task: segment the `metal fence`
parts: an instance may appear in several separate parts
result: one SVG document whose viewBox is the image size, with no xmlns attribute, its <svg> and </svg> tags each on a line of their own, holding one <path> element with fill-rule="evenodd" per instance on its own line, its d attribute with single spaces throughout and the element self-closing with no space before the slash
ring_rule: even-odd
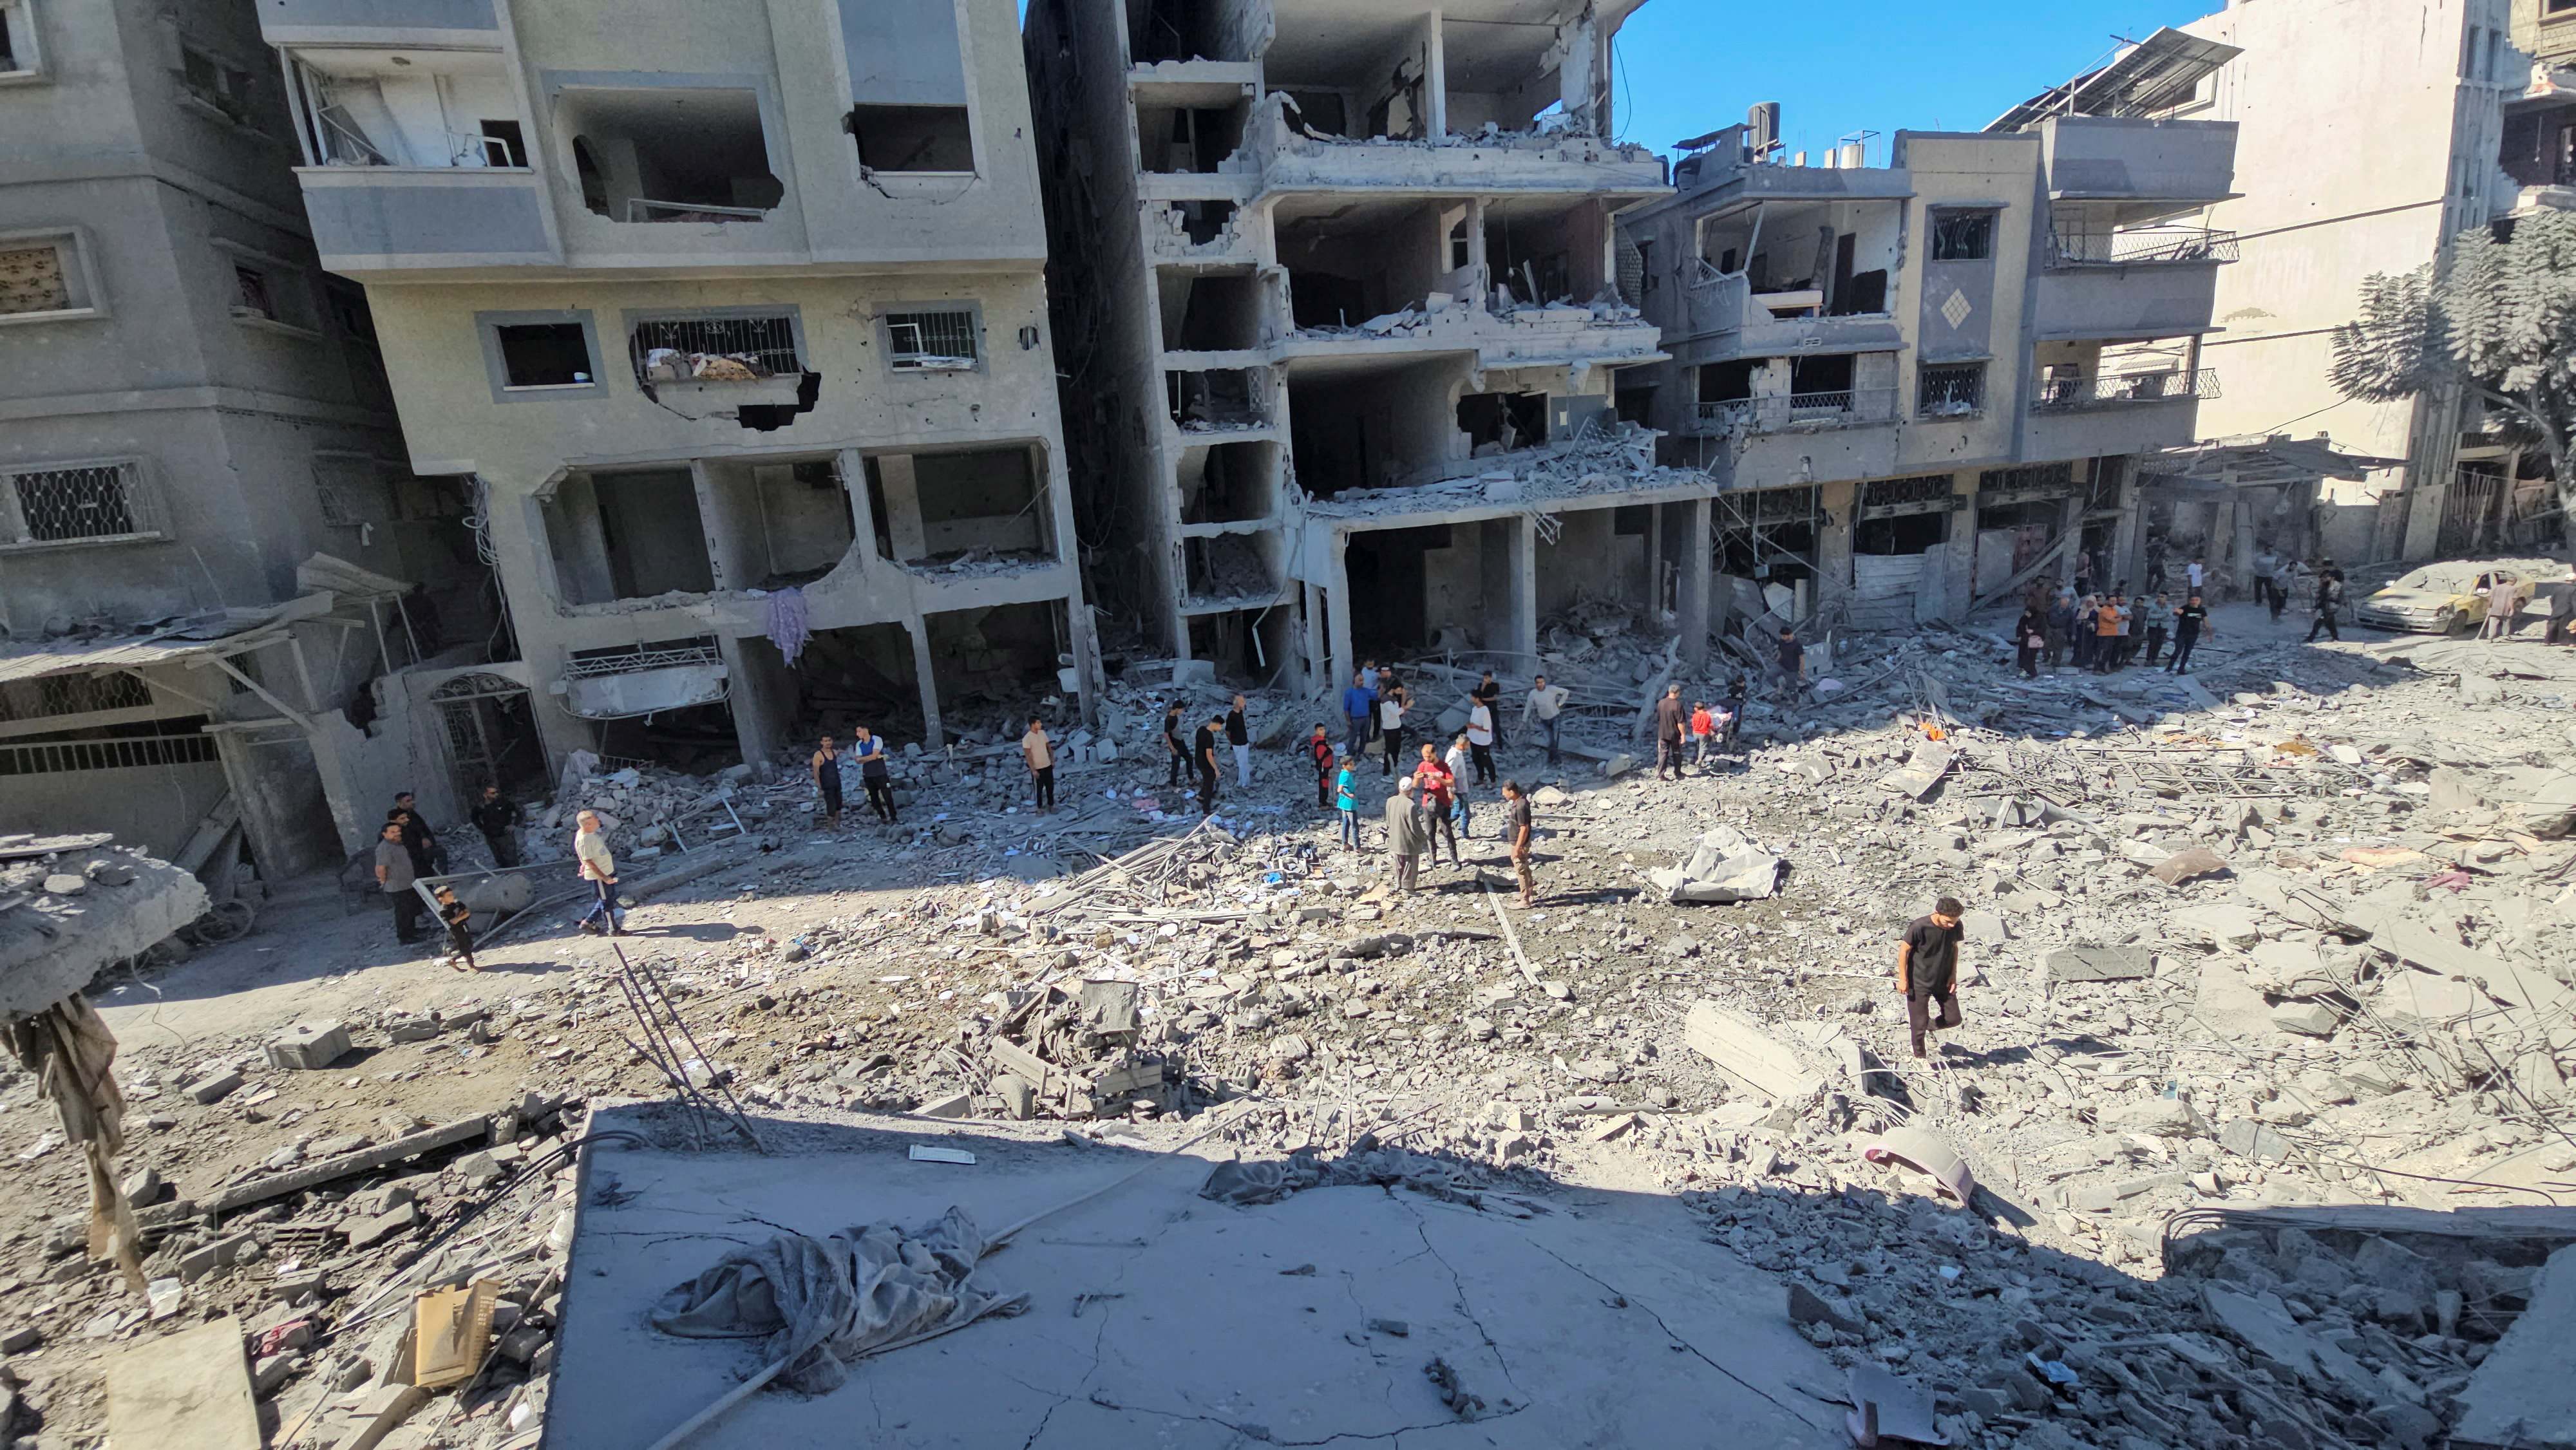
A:
<svg viewBox="0 0 2576 1450">
<path fill-rule="evenodd" d="M 630 355 L 639 381 L 649 381 L 647 369 L 655 352 L 736 358 L 750 365 L 756 373 L 772 376 L 804 372 L 798 353 L 794 319 L 787 314 L 760 316 L 647 320 L 635 323 L 630 339 Z"/>
<path fill-rule="evenodd" d="M 2043 380 L 2031 406 L 2034 412 L 2069 411 L 2092 408 L 2220 397 L 2215 371 L 2171 369 L 2110 375 L 2078 377 L 2051 377 Z"/>
<path fill-rule="evenodd" d="M 142 486 L 140 466 L 130 460 L 0 474 L 0 543 L 42 543 L 137 536 L 157 532 L 157 524 Z"/>
<path fill-rule="evenodd" d="M 2238 235 L 2232 231 L 2185 227 L 2149 227 L 2089 232 L 2051 231 L 2051 249 L 2053 261 L 2059 266 L 2114 266 L 2233 262 L 2238 260 Z"/>
<path fill-rule="evenodd" d="M 1891 421 L 1894 416 L 1895 388 L 1872 388 L 1825 391 L 1697 403 L 1696 419 L 1705 431 L 1763 433 L 1802 428 L 1825 428 Z"/>
<path fill-rule="evenodd" d="M 617 675 L 665 668 L 722 664 L 721 656 L 714 638 L 693 641 L 673 641 L 622 649 L 581 653 L 567 660 L 562 673 L 568 677 L 581 678 Z"/>
<path fill-rule="evenodd" d="M 33 775 L 209 763 L 219 760 L 217 741 L 205 734 L 170 734 L 150 736 L 119 737 L 0 746 L 0 776 Z"/>
</svg>

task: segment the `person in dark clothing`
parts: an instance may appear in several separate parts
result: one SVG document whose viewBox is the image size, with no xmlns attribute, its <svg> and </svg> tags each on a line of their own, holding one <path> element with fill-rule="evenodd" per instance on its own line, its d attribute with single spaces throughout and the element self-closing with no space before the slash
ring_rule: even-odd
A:
<svg viewBox="0 0 2576 1450">
<path fill-rule="evenodd" d="M 1806 678 L 1806 665 L 1803 648 L 1792 629 L 1784 628 L 1779 632 L 1776 648 L 1775 667 L 1778 677 L 1793 700 L 1804 685 Z"/>
<path fill-rule="evenodd" d="M 2328 560 L 2320 571 L 2315 587 L 2313 620 L 2305 642 L 2313 642 L 2321 629 L 2331 639 L 2339 642 L 2340 638 L 2337 616 L 2342 594 L 2341 571 L 2332 567 L 2332 561 Z"/>
<path fill-rule="evenodd" d="M 1745 675 L 1736 674 L 1730 680 L 1726 701 L 1727 718 L 1722 743 L 1731 748 L 1740 734 L 1750 683 Z"/>
<path fill-rule="evenodd" d="M 451 888 L 441 886 L 436 893 L 438 906 L 437 915 L 444 928 L 451 952 L 451 965 L 465 972 L 480 972 L 473 956 L 473 937 L 470 927 L 471 912 Z"/>
<path fill-rule="evenodd" d="M 883 823 L 897 822 L 896 806 L 890 782 L 890 760 L 883 741 L 873 735 L 865 725 L 854 727 L 854 742 L 848 754 L 860 763 L 863 785 L 871 809 Z"/>
<path fill-rule="evenodd" d="M 1502 691 L 1493 670 L 1485 670 L 1480 681 L 1470 692 L 1471 699 L 1484 705 L 1489 713 L 1493 738 L 1490 748 L 1502 748 L 1507 744 L 1501 722 L 1499 703 Z"/>
<path fill-rule="evenodd" d="M 472 823 L 485 840 L 497 867 L 508 868 L 519 866 L 521 859 L 516 832 L 521 819 L 520 806 L 503 795 L 498 785 L 487 783 L 469 814 Z"/>
<path fill-rule="evenodd" d="M 2036 605 L 2027 605 L 2013 630 L 2017 657 L 2017 666 L 2025 678 L 2036 678 L 2038 658 L 2046 645 L 2046 623 L 2044 615 Z"/>
<path fill-rule="evenodd" d="M 1668 766 L 1673 780 L 1682 778 L 1683 752 L 1688 711 L 1679 696 L 1679 685 L 1668 685 L 1666 694 L 1655 705 L 1655 728 L 1657 751 L 1657 779 L 1665 779 Z"/>
<path fill-rule="evenodd" d="M 1194 733 L 1192 755 L 1198 773 L 1200 804 L 1203 815 L 1211 814 L 1217 797 L 1219 773 L 1218 754 L 1224 723 L 1223 715 L 1214 715 Z"/>
<path fill-rule="evenodd" d="M 838 828 L 843 809 L 842 755 L 832 736 L 826 734 L 819 739 L 818 749 L 809 757 L 809 773 L 818 788 L 827 828 Z"/>
<path fill-rule="evenodd" d="M 1897 945 L 1897 983 L 1905 998 L 1914 1057 L 1926 1057 L 1926 1035 L 1935 1029 L 1955 1028 L 1961 1024 L 1956 995 L 1958 952 L 1963 933 L 1961 926 L 1962 904 L 1953 898 L 1943 897 L 1937 901 L 1931 914 L 1911 921 Z"/>
<path fill-rule="evenodd" d="M 2213 637 L 2216 630 L 2209 623 L 2207 609 L 2200 594 L 2195 592 L 2188 596 L 2185 604 L 2173 611 L 2174 628 L 2173 655 L 2167 671 L 2187 675 L 2189 658 L 2205 629 Z"/>
<path fill-rule="evenodd" d="M 403 838 L 403 820 L 389 818 L 382 829 L 372 868 L 380 891 L 390 903 L 398 943 L 408 945 L 418 941 L 422 903 L 412 886 L 417 874 L 413 869 L 413 856 Z"/>
<path fill-rule="evenodd" d="M 1224 717 L 1225 737 L 1236 763 L 1238 788 L 1248 790 L 1252 784 L 1248 724 L 1246 715 L 1247 701 L 1243 694 L 1235 694 L 1231 707 Z"/>
<path fill-rule="evenodd" d="M 2163 594 L 2157 594 L 2151 604 L 2141 604 L 2139 614 L 2145 625 L 2145 641 L 2144 664 L 2151 669 L 2157 666 L 2159 656 L 2166 643 L 2172 612 L 2169 602 Z"/>
<path fill-rule="evenodd" d="M 1314 728 L 1307 747 L 1315 772 L 1319 809 L 1333 809 L 1332 792 L 1336 771 L 1336 756 L 1325 725 L 1318 723 Z"/>
<path fill-rule="evenodd" d="M 404 843 L 414 856 L 416 875 L 433 875 L 444 866 L 445 851 L 438 843 L 434 833 L 421 816 L 413 792 L 406 791 L 396 794 L 394 808 L 405 813 L 409 819 L 404 832 Z"/>
<path fill-rule="evenodd" d="M 1174 700 L 1167 708 L 1162 730 L 1167 756 L 1167 788 L 1175 788 L 1179 786 L 1183 769 L 1190 764 L 1193 759 L 1185 745 L 1182 736 L 1182 702 Z"/>
</svg>

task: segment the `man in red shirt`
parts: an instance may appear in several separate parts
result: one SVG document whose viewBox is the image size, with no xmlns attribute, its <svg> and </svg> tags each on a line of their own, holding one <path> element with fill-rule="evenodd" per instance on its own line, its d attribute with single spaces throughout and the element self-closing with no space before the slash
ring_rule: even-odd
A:
<svg viewBox="0 0 2576 1450">
<path fill-rule="evenodd" d="M 1451 817 L 1454 795 L 1455 777 L 1438 758 L 1435 746 L 1427 742 L 1420 746 L 1420 760 L 1412 773 L 1420 793 L 1421 809 L 1426 817 L 1428 854 L 1436 861 L 1440 838 L 1445 835 L 1448 840 L 1453 867 L 1463 867 L 1454 823 Z"/>
</svg>

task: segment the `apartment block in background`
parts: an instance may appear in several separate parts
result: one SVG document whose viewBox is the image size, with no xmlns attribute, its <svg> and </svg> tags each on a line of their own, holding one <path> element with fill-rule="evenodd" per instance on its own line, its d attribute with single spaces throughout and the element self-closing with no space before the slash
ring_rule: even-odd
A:
<svg viewBox="0 0 2576 1450">
<path fill-rule="evenodd" d="M 2240 130 L 2238 196 L 2210 209 L 2201 224 L 2239 233 L 2242 262 L 2221 274 L 2210 356 L 2232 381 L 2226 396 L 2202 412 L 2210 435 L 2323 434 L 2387 464 L 2319 496 L 2316 531 L 2326 551 L 2345 561 L 2428 558 L 2555 538 L 2546 468 L 2516 457 L 2475 406 L 2452 390 L 2385 405 L 2345 400 L 2329 382 L 2333 329 L 2355 316 L 2362 281 L 2372 273 L 2403 274 L 2431 264 L 2449 238 L 2531 206 L 2563 205 L 2576 174 L 2570 82 L 2517 51 L 2508 0 L 2309 0 L 2239 0 L 2183 28 L 2241 52 L 2169 110 L 2175 117 L 2236 122 Z M 2255 520 L 2265 529 L 2290 520 L 2265 512 Z"/>
<path fill-rule="evenodd" d="M 368 737 L 342 711 L 435 656 L 475 655 L 494 634 L 499 608 L 474 548 L 462 490 L 409 469 L 362 292 L 327 273 L 315 250 L 292 171 L 295 123 L 251 0 L 205 0 L 177 7 L 132 0 L 0 0 L 0 421 L 0 831 L 109 831 L 203 871 L 221 898 L 243 850 L 270 881 L 341 862 L 344 834 L 381 810 L 414 758 L 359 786 L 333 750 Z"/>
<path fill-rule="evenodd" d="M 1620 218 L 1621 272 L 1669 358 L 1621 374 L 1619 410 L 1656 428 L 1668 460 L 1705 471 L 1718 487 L 1704 545 L 1717 576 L 1714 623 L 1760 616 L 1877 628 L 1962 613 L 2047 569 L 2065 578 L 2080 547 L 2115 579 L 2146 580 L 2137 459 L 2194 441 L 2197 415 L 2221 383 L 2202 355 L 2215 277 L 2234 254 L 2230 237 L 2176 221 L 2231 194 L 2233 125 L 2139 119 L 2139 91 L 2155 73 L 2142 66 L 2083 90 L 2048 95 L 1979 133 L 1896 132 L 1883 165 L 1862 136 L 1809 164 L 1772 143 L 1776 113 L 1684 143 L 1673 197 Z"/>
<path fill-rule="evenodd" d="M 577 749 L 692 768 L 792 753 L 813 732 L 865 723 L 901 743 L 1018 726 L 1043 697 L 1092 699 L 1097 662 L 1075 558 L 1046 311 L 1046 247 L 1014 11 L 1008 0 L 517 0 L 264 0 L 260 18 L 290 83 L 304 200 L 325 266 L 365 284 L 417 468 L 475 479 L 522 648 L 510 680 L 529 697 L 551 759 Z"/>
<path fill-rule="evenodd" d="M 1055 294 L 1086 555 L 1096 591 L 1141 645 L 1234 677 L 1322 690 L 1363 659 L 1441 647 L 1529 657 L 1544 618 L 1596 610 L 1648 621 L 1705 585 L 1704 558 L 1681 541 L 1705 529 L 1706 479 L 1656 464 L 1650 435 L 1614 416 L 1614 377 L 1660 357 L 1655 330 L 1616 291 L 1613 218 L 1669 191 L 1660 158 L 1613 139 L 1611 41 L 1636 1 L 1477 0 L 1435 8 L 1350 6 L 1318 0 L 1033 0 L 1025 29 L 1059 284 Z"/>
</svg>

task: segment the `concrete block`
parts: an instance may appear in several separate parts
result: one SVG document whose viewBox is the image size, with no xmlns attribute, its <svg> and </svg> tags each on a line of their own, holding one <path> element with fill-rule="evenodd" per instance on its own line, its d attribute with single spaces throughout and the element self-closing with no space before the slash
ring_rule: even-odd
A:
<svg viewBox="0 0 2576 1450">
<path fill-rule="evenodd" d="M 507 1172 L 491 1150 L 486 1149 L 460 1156 L 449 1166 L 471 1185 L 478 1187 L 489 1185 L 506 1176 Z"/>
<path fill-rule="evenodd" d="M 1990 945 L 2003 943 L 2009 940 L 2011 935 L 2007 924 L 1999 914 L 1985 910 L 1969 910 L 1960 917 L 1964 938 L 1971 942 Z"/>
<path fill-rule="evenodd" d="M 2043 957 L 2043 966 L 2051 981 L 2072 982 L 2140 979 L 2153 975 L 2153 953 L 2142 947 L 2091 947 L 2078 946 L 2054 949 Z"/>
<path fill-rule="evenodd" d="M 1863 1331 L 1861 1322 L 1801 1284 L 1793 1282 L 1788 1287 L 1786 1313 L 1793 1324 L 1821 1323 L 1843 1332 L 1856 1334 Z"/>
<path fill-rule="evenodd" d="M 1639 1126 L 1642 1120 L 1633 1112 L 1613 1115 L 1586 1133 L 1587 1140 L 1598 1142 L 1605 1142 L 1613 1140 Z"/>
<path fill-rule="evenodd" d="M 949 1119 L 962 1119 L 971 1116 L 971 1094 L 955 1093 L 926 1101 L 915 1111 L 922 1116 Z"/>
<path fill-rule="evenodd" d="M 416 1386 L 398 1384 L 383 1386 L 372 1392 L 357 1407 L 354 1423 L 333 1450 L 373 1450 L 427 1399 L 427 1394 Z"/>
<path fill-rule="evenodd" d="M 2250 1118 L 2240 1118 L 2223 1125 L 2217 1135 L 2220 1145 L 2232 1153 L 2261 1161 L 2281 1161 L 2290 1156 L 2290 1146 L 2287 1140 L 2271 1127 Z"/>
<path fill-rule="evenodd" d="M 231 1266 L 242 1258 L 242 1250 L 256 1242 L 250 1234 L 238 1234 L 214 1241 L 183 1256 L 178 1263 L 179 1275 L 183 1282 L 193 1282 L 209 1274 Z"/>
<path fill-rule="evenodd" d="M 2128 1200 L 2162 1188 L 2187 1186 L 2188 1175 L 2179 1173 L 2157 1175 L 2114 1183 L 2095 1185 L 2077 1190 L 2069 1196 L 2069 1206 L 2080 1211 L 2095 1212 L 2107 1211 Z"/>
<path fill-rule="evenodd" d="M 302 1356 L 296 1354 L 281 1352 L 258 1360 L 253 1367 L 251 1378 L 252 1392 L 256 1397 L 264 1399 L 274 1394 L 300 1365 Z"/>
<path fill-rule="evenodd" d="M 2271 1019 L 2275 1026 L 2292 1033 L 2319 1038 L 2331 1038 L 2343 1018 L 2330 1004 L 2320 1001 L 2281 1003 L 2272 1009 Z"/>
<path fill-rule="evenodd" d="M 354 1049 L 346 1026 L 337 1022 L 307 1022 L 293 1026 L 266 1047 L 266 1060 L 272 1068 L 284 1070 L 319 1070 L 327 1068 Z"/>
<path fill-rule="evenodd" d="M 1703 1000 L 1693 1005 L 1685 1020 L 1685 1042 L 1738 1083 L 1783 1105 L 1807 1103 L 1822 1093 L 1826 1084 L 1784 1043 L 1745 1015 Z"/>
<path fill-rule="evenodd" d="M 104 1369 L 109 1442 L 119 1446 L 149 1447 L 153 1450 L 259 1450 L 263 1443 L 239 1320 L 225 1316 L 194 1327 L 147 1340 L 113 1353 Z"/>
<path fill-rule="evenodd" d="M 2166 936 L 2179 940 L 2247 951 L 2261 940 L 2259 921 L 2254 913 L 2245 907 L 2217 904 L 2190 908 L 2172 913 L 2166 920 Z"/>
<path fill-rule="evenodd" d="M 2208 848 L 2194 847 L 2167 857 L 2150 868 L 2149 874 L 2170 885 L 2221 873 L 2228 869 L 2226 861 Z"/>
<path fill-rule="evenodd" d="M 422 1213 L 417 1203 L 407 1203 L 381 1216 L 357 1221 L 344 1228 L 350 1249 L 367 1248 L 395 1234 L 410 1230 L 422 1221 Z"/>
<path fill-rule="evenodd" d="M 2207 1126 L 2189 1104 L 2177 1099 L 2152 1097 L 2120 1103 L 2101 1112 L 2098 1119 L 2105 1129 L 2146 1134 L 2152 1136 L 2179 1138 L 2206 1135 Z"/>
<path fill-rule="evenodd" d="M 1034 1115 L 1037 1091 L 1034 1085 L 1011 1073 L 1004 1073 L 995 1078 L 994 1091 L 1003 1103 L 1005 1115 L 1014 1120 L 1027 1120 Z"/>
<path fill-rule="evenodd" d="M 1601 762 L 1601 773 L 1604 779 L 1615 779 L 1634 771 L 1638 765 L 1637 757 L 1630 753 L 1620 752 L 1612 755 Z"/>
<path fill-rule="evenodd" d="M 440 1023 L 433 1017 L 415 1017 L 394 1020 L 385 1026 L 389 1040 L 394 1043 L 409 1043 L 434 1039 L 442 1033 Z"/>
<path fill-rule="evenodd" d="M 240 1072 L 228 1069 L 197 1084 L 189 1090 L 191 1097 L 200 1104 L 210 1105 L 220 1101 L 242 1086 L 244 1079 Z"/>
<path fill-rule="evenodd" d="M 17 1354 L 36 1347 L 44 1341 L 42 1331 L 34 1326 L 23 1325 L 0 1333 L 0 1354 Z"/>
</svg>

